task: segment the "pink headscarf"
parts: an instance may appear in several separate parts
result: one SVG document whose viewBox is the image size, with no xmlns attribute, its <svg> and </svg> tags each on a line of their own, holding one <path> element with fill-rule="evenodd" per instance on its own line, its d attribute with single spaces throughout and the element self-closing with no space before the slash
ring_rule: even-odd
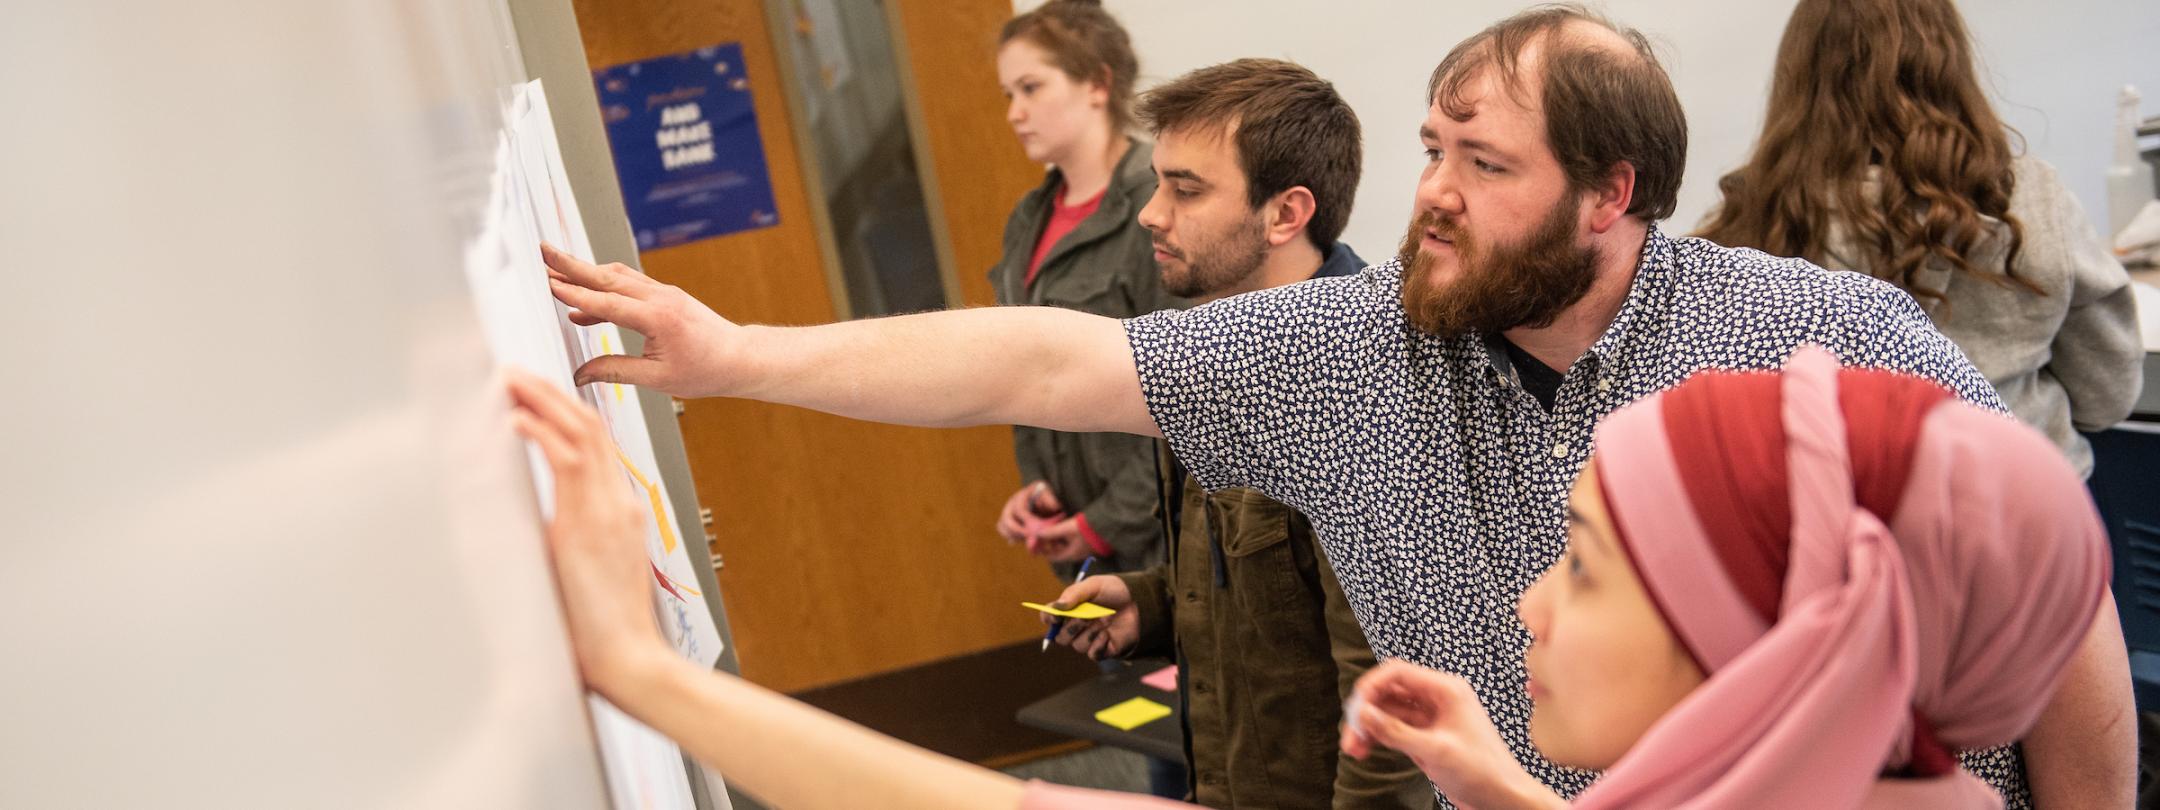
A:
<svg viewBox="0 0 2160 810">
<path fill-rule="evenodd" d="M 2078 477 L 2046 438 L 2009 420 L 1955 401 L 1925 381 L 1881 372 L 1843 371 L 1826 351 L 1803 348 L 1781 374 L 1709 372 L 1609 416 L 1598 430 L 1596 455 L 1604 494 L 1627 551 L 1654 602 L 1710 678 L 1648 731 L 1575 805 L 1585 808 L 1635 807 L 1804 808 L 1860 806 L 1889 769 L 1936 777 L 1933 804 L 1983 805 L 2000 800 L 1944 752 L 2010 743 L 2031 727 L 2097 611 L 2109 578 L 2106 536 Z"/>
</svg>

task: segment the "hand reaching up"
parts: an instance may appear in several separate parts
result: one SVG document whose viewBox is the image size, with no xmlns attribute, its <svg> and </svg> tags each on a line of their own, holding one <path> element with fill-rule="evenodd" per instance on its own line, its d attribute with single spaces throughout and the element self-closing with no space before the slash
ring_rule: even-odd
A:
<svg viewBox="0 0 2160 810">
<path fill-rule="evenodd" d="M 672 656 L 654 616 L 651 592 L 654 574 L 644 546 L 644 531 L 651 514 L 632 497 L 615 447 L 597 413 L 542 378 L 514 369 L 507 374 L 516 429 L 539 446 L 554 476 L 555 511 L 545 534 L 581 674 L 591 687 L 606 694 L 653 655 Z"/>
<path fill-rule="evenodd" d="M 550 270 L 550 288 L 555 297 L 571 309 L 570 320 L 586 327 L 607 321 L 640 334 L 645 340 L 641 356 L 610 355 L 594 358 L 575 372 L 578 386 L 597 381 L 649 387 L 677 397 L 736 395 L 750 379 L 745 353 L 738 350 L 743 328 L 725 319 L 681 289 L 654 280 L 619 263 L 593 265 L 543 243 L 543 257 Z"/>
</svg>

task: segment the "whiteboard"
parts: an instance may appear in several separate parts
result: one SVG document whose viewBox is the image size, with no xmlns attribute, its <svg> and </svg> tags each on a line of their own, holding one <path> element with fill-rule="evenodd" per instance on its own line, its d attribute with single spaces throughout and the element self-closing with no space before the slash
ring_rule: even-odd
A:
<svg viewBox="0 0 2160 810">
<path fill-rule="evenodd" d="M 108 1 L 9 7 L 0 34 L 0 230 L 18 359 L 0 413 L 0 807 L 603 807 L 609 793 L 544 559 L 526 455 L 510 431 L 464 268 L 465 251 L 479 230 L 501 124 L 501 90 L 525 79 L 502 0 L 227 0 L 187 4 Z"/>
<path fill-rule="evenodd" d="M 711 613 L 707 610 L 659 468 L 636 390 L 608 383 L 575 388 L 572 371 L 594 356 L 623 353 L 623 336 L 612 323 L 583 328 L 568 321 L 569 309 L 551 297 L 538 248 L 543 241 L 589 262 L 594 260 L 590 242 L 568 175 L 543 83 L 537 80 L 505 88 L 502 131 L 498 139 L 481 234 L 468 243 L 465 267 L 488 343 L 499 364 L 530 371 L 579 396 L 602 417 L 619 452 L 618 484 L 638 503 L 648 505 L 643 535 L 653 580 L 649 586 L 661 631 L 679 654 L 703 667 L 712 667 L 723 647 Z M 690 810 L 696 806 L 694 790 L 676 744 L 594 695 L 589 701 L 614 806 L 644 810 Z M 552 473 L 533 444 L 527 447 L 543 515 L 552 512 Z"/>
</svg>

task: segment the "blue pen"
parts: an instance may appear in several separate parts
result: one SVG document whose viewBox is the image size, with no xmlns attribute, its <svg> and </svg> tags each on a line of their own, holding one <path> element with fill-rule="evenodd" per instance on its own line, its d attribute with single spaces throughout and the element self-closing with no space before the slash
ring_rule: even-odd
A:
<svg viewBox="0 0 2160 810">
<path fill-rule="evenodd" d="M 1052 641 L 1062 626 L 1063 618 L 1059 617 L 1054 618 L 1041 644 L 1041 651 L 1046 652 Z M 1076 584 L 1088 576 L 1088 572 L 1095 558 L 1091 556 L 1084 561 L 1075 578 Z"/>
</svg>

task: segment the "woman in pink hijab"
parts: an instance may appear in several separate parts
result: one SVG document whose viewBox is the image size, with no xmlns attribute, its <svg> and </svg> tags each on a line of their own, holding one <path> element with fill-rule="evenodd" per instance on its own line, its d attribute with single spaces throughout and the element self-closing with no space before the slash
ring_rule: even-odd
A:
<svg viewBox="0 0 2160 810">
<path fill-rule="evenodd" d="M 1572 496 L 1569 550 L 1524 597 L 1533 742 L 1556 763 L 1608 771 L 1575 805 L 1594 808 L 1994 807 L 2001 799 L 1958 766 L 1946 751 L 2011 742 L 2030 727 L 2102 604 L 2109 569 L 2103 533 L 2077 475 L 2039 433 L 1955 401 L 1930 383 L 1881 372 L 1840 370 L 1829 355 L 1809 349 L 1781 373 L 1706 373 L 1608 417 Z M 547 536 L 581 673 L 591 687 L 770 805 L 789 808 L 937 808 L 941 810 L 1147 810 L 1187 806 L 1149 797 L 1032 784 L 916 748 L 676 656 L 657 632 L 636 516 L 604 428 L 587 408 L 536 378 L 512 375 L 517 427 L 538 444 L 554 469 L 557 504 Z M 1567 804 L 1521 769 L 1463 679 L 1399 662 L 1386 662 L 1360 679 L 1342 746 L 1356 756 L 1379 744 L 1406 751 L 1457 805 L 1487 810 Z"/>
<path fill-rule="evenodd" d="M 2042 435 L 1974 408 L 1925 381 L 1886 372 L 1841 369 L 1829 354 L 1808 348 L 1780 373 L 1705 373 L 1607 417 L 1571 499 L 1570 548 L 1522 600 L 1520 614 L 1533 639 L 1527 657 L 1533 742 L 1556 763 L 1607 771 L 1572 807 L 1712 808 L 2000 807 L 2000 796 L 1959 767 L 1948 751 L 2008 744 L 2030 728 L 2092 622 L 2108 587 L 2108 544 L 2078 477 Z M 1398 662 L 1368 672 L 1352 699 L 1362 704 L 1343 737 L 1353 755 L 1379 743 L 1410 753 L 1447 796 L 1480 810 L 1565 804 L 1517 766 L 1462 679 Z"/>
</svg>

